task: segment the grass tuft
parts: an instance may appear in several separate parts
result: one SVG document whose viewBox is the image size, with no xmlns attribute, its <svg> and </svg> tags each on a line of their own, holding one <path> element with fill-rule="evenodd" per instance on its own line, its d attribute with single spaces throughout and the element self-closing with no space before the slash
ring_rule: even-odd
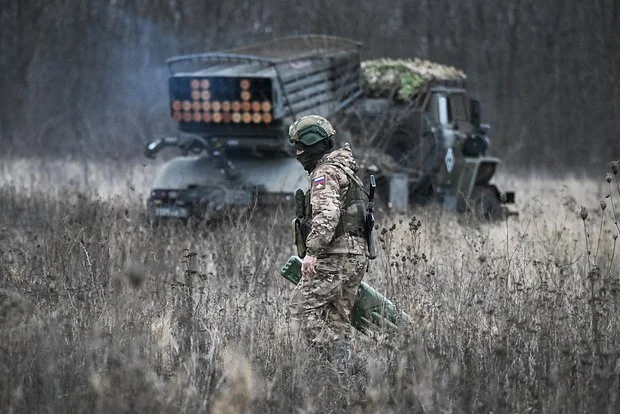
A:
<svg viewBox="0 0 620 414">
<path fill-rule="evenodd" d="M 288 314 L 292 285 L 279 276 L 279 269 L 294 251 L 290 240 L 289 211 L 281 209 L 229 216 L 217 223 L 148 227 L 142 212 L 143 202 L 133 189 L 117 186 L 103 194 L 91 188 L 106 188 L 107 170 L 89 178 L 91 190 L 54 187 L 54 170 L 42 165 L 26 183 L 3 177 L 0 192 L 0 388 L 0 405 L 8 412 L 220 412 L 618 412 L 620 371 L 620 267 L 615 249 L 619 232 L 617 205 L 620 195 L 615 176 L 600 183 L 587 181 L 541 182 L 520 178 L 520 215 L 495 224 L 470 224 L 431 205 L 407 215 L 381 216 L 376 228 L 380 254 L 364 278 L 413 317 L 413 323 L 391 338 L 378 333 L 373 341 L 359 333 L 352 341 L 354 363 L 341 365 L 306 347 Z"/>
</svg>

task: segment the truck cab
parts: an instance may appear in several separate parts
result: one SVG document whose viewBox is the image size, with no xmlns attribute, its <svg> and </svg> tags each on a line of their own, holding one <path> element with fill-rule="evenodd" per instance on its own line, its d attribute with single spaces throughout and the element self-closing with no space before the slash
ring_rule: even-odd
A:
<svg viewBox="0 0 620 414">
<path fill-rule="evenodd" d="M 487 155 L 490 144 L 490 125 L 480 123 L 481 118 L 480 103 L 469 96 L 464 88 L 445 86 L 434 86 L 429 89 L 423 111 L 431 126 L 431 131 L 438 145 L 436 155 L 438 159 L 433 191 L 443 206 L 463 212 L 467 210 L 475 210 L 479 218 L 498 218 L 502 213 L 502 204 L 514 202 L 514 192 L 501 193 L 495 185 L 490 182 L 500 162 L 499 158 Z"/>
<path fill-rule="evenodd" d="M 411 205 L 437 200 L 448 209 L 461 212 L 475 211 L 479 218 L 489 219 L 498 218 L 508 210 L 501 204 L 514 202 L 514 192 L 501 193 L 491 180 L 500 162 L 499 158 L 488 155 L 490 125 L 481 123 L 480 103 L 469 96 L 463 82 L 442 81 L 432 84 L 408 101 L 398 101 L 388 98 L 364 98 L 356 102 L 348 111 L 348 117 L 345 125 L 352 131 L 351 135 L 362 137 L 358 146 L 370 149 L 363 153 L 364 164 L 379 177 L 379 193 L 391 210 L 405 213 Z"/>
</svg>

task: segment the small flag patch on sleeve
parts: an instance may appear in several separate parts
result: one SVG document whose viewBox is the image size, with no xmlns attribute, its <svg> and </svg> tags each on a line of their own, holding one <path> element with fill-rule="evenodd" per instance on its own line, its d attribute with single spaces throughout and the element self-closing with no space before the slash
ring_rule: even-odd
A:
<svg viewBox="0 0 620 414">
<path fill-rule="evenodd" d="M 318 177 L 313 180 L 314 184 L 314 187 L 317 189 L 322 189 L 325 185 L 325 176 L 321 176 L 319 177 Z"/>
</svg>

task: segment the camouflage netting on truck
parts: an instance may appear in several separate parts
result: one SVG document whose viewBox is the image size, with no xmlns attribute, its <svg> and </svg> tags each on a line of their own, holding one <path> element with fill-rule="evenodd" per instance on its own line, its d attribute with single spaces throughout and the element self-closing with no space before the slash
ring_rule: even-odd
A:
<svg viewBox="0 0 620 414">
<path fill-rule="evenodd" d="M 425 84 L 434 81 L 456 80 L 461 81 L 466 79 L 466 74 L 454 67 L 416 58 L 412 59 L 384 59 L 369 60 L 361 63 L 362 73 L 362 82 L 365 95 L 371 98 L 383 98 L 394 97 L 395 99 L 407 101 L 417 94 Z"/>
</svg>

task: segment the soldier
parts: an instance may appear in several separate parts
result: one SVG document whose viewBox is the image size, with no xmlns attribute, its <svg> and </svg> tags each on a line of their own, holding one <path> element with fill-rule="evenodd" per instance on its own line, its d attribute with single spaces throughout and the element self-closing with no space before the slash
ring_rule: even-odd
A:
<svg viewBox="0 0 620 414">
<path fill-rule="evenodd" d="M 297 159 L 310 175 L 310 187 L 306 193 L 303 224 L 306 250 L 302 265 L 302 278 L 295 291 L 293 299 L 293 313 L 298 319 L 302 319 L 303 328 L 311 344 L 322 348 L 332 343 L 348 339 L 352 329 L 350 323 L 352 310 L 357 292 L 368 263 L 365 229 L 365 212 L 367 200 L 362 182 L 356 174 L 358 167 L 348 143 L 336 150 L 333 138 L 335 131 L 331 124 L 323 117 L 312 115 L 300 118 L 289 127 L 290 140 L 295 146 Z"/>
</svg>

